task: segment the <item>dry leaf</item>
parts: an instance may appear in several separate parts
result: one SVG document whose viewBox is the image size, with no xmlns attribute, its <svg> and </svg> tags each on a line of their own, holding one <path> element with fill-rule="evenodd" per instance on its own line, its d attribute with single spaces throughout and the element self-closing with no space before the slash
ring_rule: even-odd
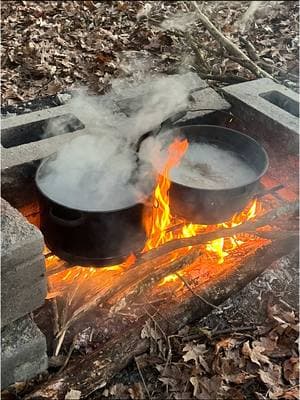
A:
<svg viewBox="0 0 300 400">
<path fill-rule="evenodd" d="M 142 339 L 147 338 L 151 338 L 155 340 L 156 341 L 162 338 L 160 331 L 152 326 L 152 322 L 149 320 L 147 320 L 144 325 L 141 332 L 141 337 Z"/>
<path fill-rule="evenodd" d="M 250 358 L 252 362 L 260 366 L 261 366 L 261 362 L 264 363 L 270 364 L 269 358 L 261 353 L 265 352 L 265 348 L 261 345 L 261 343 L 257 341 L 252 342 L 252 349 L 250 346 L 249 341 L 248 341 L 243 344 L 242 353 Z"/>
<path fill-rule="evenodd" d="M 283 365 L 283 371 L 284 377 L 290 384 L 295 385 L 299 382 L 300 367 L 299 358 L 297 357 L 291 357 L 291 358 L 285 361 Z"/>
<path fill-rule="evenodd" d="M 187 362 L 191 360 L 195 361 L 196 365 L 200 364 L 204 369 L 207 372 L 211 371 L 208 365 L 203 356 L 207 352 L 205 344 L 198 344 L 196 345 L 192 343 L 188 343 L 183 349 L 183 351 L 187 353 L 183 355 L 183 358 L 186 363 Z"/>
<path fill-rule="evenodd" d="M 81 397 L 81 391 L 77 390 L 70 389 L 72 390 L 68 391 L 65 397 L 65 400 L 79 400 Z"/>
<path fill-rule="evenodd" d="M 280 366 L 274 363 L 269 365 L 267 369 L 264 370 L 260 369 L 259 371 L 259 375 L 262 382 L 266 384 L 270 391 L 269 396 L 272 399 L 276 399 L 282 395 L 283 391 L 281 387 L 283 386 L 283 383 L 281 378 L 281 374 L 282 370 Z"/>
<path fill-rule="evenodd" d="M 217 342 L 215 348 L 216 346 L 216 353 L 217 353 L 222 349 L 231 349 L 237 346 L 238 343 L 236 339 L 232 338 L 225 338 L 227 339 L 223 339 Z"/>
<path fill-rule="evenodd" d="M 142 385 L 139 381 L 138 383 L 134 383 L 128 390 L 129 394 L 130 394 L 130 398 L 134 400 L 141 400 L 145 399 L 145 398 Z"/>
<path fill-rule="evenodd" d="M 221 386 L 222 379 L 218 376 L 213 376 L 212 378 L 200 377 L 191 377 L 190 381 L 192 384 L 194 388 L 193 394 L 197 399 L 202 400 L 214 400 L 218 398 L 217 394 Z"/>
</svg>

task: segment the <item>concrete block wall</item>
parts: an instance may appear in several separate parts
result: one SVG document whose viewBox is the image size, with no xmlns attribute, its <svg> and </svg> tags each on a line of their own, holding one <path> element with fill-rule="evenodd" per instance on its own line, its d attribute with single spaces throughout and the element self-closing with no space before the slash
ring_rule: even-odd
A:
<svg viewBox="0 0 300 400">
<path fill-rule="evenodd" d="M 4 388 L 16 382 L 23 381 L 32 378 L 47 369 L 48 363 L 46 348 L 46 340 L 44 336 L 33 321 L 27 316 L 26 316 L 6 326 L 1 333 L 1 388 Z"/>
<path fill-rule="evenodd" d="M 44 242 L 43 237 L 39 229 L 29 223 L 19 212 L 3 199 L 1 199 L 1 228 L 2 232 L 1 249 L 1 389 L 18 381 L 24 381 L 33 377 L 47 368 L 46 339 L 33 321 L 29 318 L 28 314 L 43 304 L 47 293 L 47 285 L 45 271 L 45 262 L 43 254 Z"/>
<path fill-rule="evenodd" d="M 39 229 L 29 223 L 17 210 L 12 207 L 5 200 L 1 199 L 1 225 L 2 229 L 1 252 L 1 323 L 3 327 L 41 306 L 44 302 L 47 291 L 47 285 L 45 273 L 45 263 L 43 255 L 44 242 L 43 237 Z"/>
</svg>

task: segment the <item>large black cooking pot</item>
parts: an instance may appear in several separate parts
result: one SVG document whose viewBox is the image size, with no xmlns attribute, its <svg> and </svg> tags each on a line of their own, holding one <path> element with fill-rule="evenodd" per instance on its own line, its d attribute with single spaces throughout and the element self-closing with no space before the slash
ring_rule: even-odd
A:
<svg viewBox="0 0 300 400">
<path fill-rule="evenodd" d="M 171 135 L 187 138 L 190 144 L 197 143 L 204 143 L 213 144 L 223 149 L 232 151 L 244 160 L 256 173 L 255 179 L 242 185 L 224 189 L 212 189 L 191 187 L 182 182 L 171 181 L 170 194 L 170 203 L 172 214 L 183 217 L 188 221 L 201 224 L 214 224 L 228 221 L 235 213 L 243 210 L 247 204 L 255 195 L 257 191 L 260 179 L 265 173 L 268 167 L 268 157 L 266 152 L 260 144 L 250 137 L 237 131 L 220 126 L 204 125 L 192 125 L 178 128 L 173 131 Z"/>
<path fill-rule="evenodd" d="M 61 258 L 73 264 L 84 265 L 95 265 L 102 266 L 118 264 L 124 261 L 130 253 L 139 251 L 143 248 L 146 238 L 142 220 L 144 204 L 140 203 L 133 204 L 121 209 L 92 211 L 80 209 L 75 209 L 56 202 L 43 192 L 39 183 L 40 179 L 43 174 L 48 158 L 40 164 L 36 174 L 36 184 L 39 190 L 40 216 L 40 228 L 44 235 L 46 244 L 51 251 Z"/>
</svg>

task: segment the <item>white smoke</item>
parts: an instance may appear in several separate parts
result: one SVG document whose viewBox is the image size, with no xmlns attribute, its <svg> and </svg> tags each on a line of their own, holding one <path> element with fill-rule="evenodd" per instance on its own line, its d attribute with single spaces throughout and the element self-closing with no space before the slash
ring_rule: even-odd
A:
<svg viewBox="0 0 300 400">
<path fill-rule="evenodd" d="M 85 134 L 72 140 L 61 148 L 58 153 L 47 162 L 42 170 L 43 174 L 39 178 L 39 186 L 48 197 L 57 202 L 73 208 L 98 211 L 122 208 L 145 200 L 153 188 L 153 170 L 152 165 L 156 165 L 163 154 L 160 141 L 151 138 L 146 139 L 142 146 L 138 161 L 136 151 L 136 144 L 141 135 L 157 127 L 174 113 L 184 110 L 188 105 L 188 97 L 191 89 L 197 87 L 198 80 L 193 73 L 183 75 L 161 76 L 149 77 L 142 82 L 136 82 L 130 85 L 127 81 L 117 80 L 113 82 L 111 91 L 107 95 L 100 98 L 88 96 L 85 91 L 79 92 L 69 103 L 71 112 L 85 125 Z M 48 133 L 57 134 L 57 122 L 48 126 Z"/>
</svg>

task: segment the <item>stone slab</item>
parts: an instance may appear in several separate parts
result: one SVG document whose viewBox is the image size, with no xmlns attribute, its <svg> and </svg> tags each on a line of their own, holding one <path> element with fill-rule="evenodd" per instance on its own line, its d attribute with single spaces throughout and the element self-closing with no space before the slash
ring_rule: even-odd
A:
<svg viewBox="0 0 300 400">
<path fill-rule="evenodd" d="M 1 249 L 1 269 L 3 274 L 10 269 L 16 268 L 17 265 L 33 258 L 37 255 L 42 254 L 44 246 L 43 234 L 33 225 L 28 223 L 28 221 L 17 210 L 10 206 L 10 204 L 3 199 L 1 199 L 1 227 L 2 232 Z"/>
<path fill-rule="evenodd" d="M 1 334 L 1 388 L 3 389 L 12 384 L 19 381 L 25 381 L 34 377 L 48 368 L 48 361 L 46 351 L 46 340 L 44 336 L 33 321 L 27 316 L 14 322 L 2 329 Z"/>
<path fill-rule="evenodd" d="M 33 281 L 30 287 L 24 287 L 18 290 L 17 292 L 13 290 L 1 294 L 1 326 L 4 327 L 9 324 L 41 306 L 44 302 L 47 292 L 46 287 L 46 283 L 45 279 L 40 279 L 35 282 Z"/>
<path fill-rule="evenodd" d="M 243 120 L 257 136 L 268 136 L 269 141 L 276 139 L 276 144 L 287 148 L 287 152 L 298 152 L 299 138 L 299 118 L 278 105 L 272 103 L 265 96 L 269 96 L 273 93 L 275 97 L 282 96 L 286 102 L 295 102 L 299 104 L 299 99 L 298 94 L 282 85 L 276 83 L 270 79 L 264 78 L 228 86 L 222 89 L 226 98 L 233 106 L 233 113 Z"/>
</svg>

